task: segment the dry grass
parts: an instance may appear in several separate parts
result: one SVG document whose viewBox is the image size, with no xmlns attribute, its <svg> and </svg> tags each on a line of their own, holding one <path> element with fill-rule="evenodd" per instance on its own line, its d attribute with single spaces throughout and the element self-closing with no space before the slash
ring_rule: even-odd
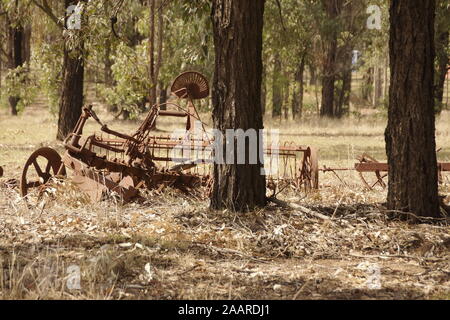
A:
<svg viewBox="0 0 450 320">
<path fill-rule="evenodd" d="M 0 298 L 7 299 L 348 299 L 448 299 L 450 292 L 450 229 L 445 221 L 412 225 L 399 220 L 382 207 L 386 191 L 366 191 L 352 171 L 341 175 L 344 184 L 330 172 L 321 176 L 321 191 L 306 194 L 290 190 L 283 194 L 282 199 L 295 204 L 294 208 L 286 209 L 272 204 L 265 209 L 243 215 L 209 211 L 207 201 L 198 200 L 169 189 L 162 195 L 147 193 L 145 203 L 121 205 L 113 200 L 92 204 L 67 181 L 51 185 L 36 205 L 31 207 L 20 197 L 17 188 L 5 186 L 6 179 L 18 178 L 23 164 L 32 151 L 42 145 L 49 145 L 61 151 L 61 145 L 53 139 L 56 133 L 53 119 L 40 108 L 31 108 L 18 118 L 8 117 L 3 110 L 0 114 L 0 164 L 5 168 L 5 176 L 0 182 Z M 283 123 L 282 133 L 301 144 L 318 145 L 321 149 L 322 164 L 329 166 L 353 166 L 355 156 L 365 151 L 371 152 L 383 160 L 383 133 L 385 120 L 376 117 L 364 119 L 348 119 L 341 122 L 306 120 L 299 126 L 294 123 Z M 444 149 L 440 156 L 448 159 L 449 113 L 441 115 L 438 125 L 438 144 Z M 81 290 L 72 290 L 67 287 L 68 269 L 72 265 L 79 266 L 81 274 Z M 367 285 L 370 266 L 379 266 L 381 289 L 370 289 Z M 138 123 L 107 120 L 111 127 L 127 132 L 135 129 Z M 450 185 L 448 179 L 441 192 L 449 195 Z M 167 123 L 159 126 L 168 132 L 175 125 Z M 267 127 L 277 127 L 276 123 L 267 122 Z"/>
</svg>

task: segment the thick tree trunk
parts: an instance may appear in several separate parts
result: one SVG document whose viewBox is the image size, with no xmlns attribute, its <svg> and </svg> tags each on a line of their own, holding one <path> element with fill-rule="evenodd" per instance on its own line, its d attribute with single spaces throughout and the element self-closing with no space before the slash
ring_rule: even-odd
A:
<svg viewBox="0 0 450 320">
<path fill-rule="evenodd" d="M 61 96 L 59 106 L 59 112 L 57 136 L 57 140 L 64 140 L 67 136 L 74 128 L 82 112 L 83 100 L 84 76 L 84 61 L 82 52 L 83 48 L 83 44 L 80 44 L 81 47 L 70 52 L 66 44 L 64 48 L 63 73 Z M 66 8 L 73 2 L 69 0 L 65 0 Z M 79 30 L 74 30 L 74 32 L 82 32 Z"/>
<path fill-rule="evenodd" d="M 433 88 L 435 48 L 434 42 L 435 0 L 409 1 L 392 0 L 390 6 L 390 56 L 391 74 L 388 119 L 388 124 L 385 135 L 389 170 L 388 209 L 411 212 L 419 216 L 430 217 L 439 217 L 438 184 L 435 135 L 434 93 Z"/>
<path fill-rule="evenodd" d="M 281 76 L 282 68 L 281 61 L 280 57 L 278 53 L 276 53 L 273 59 L 273 63 L 272 86 L 272 118 L 281 117 L 283 100 L 282 85 Z"/>
<path fill-rule="evenodd" d="M 28 70 L 30 66 L 29 67 L 31 56 L 31 44 L 32 28 L 31 24 L 27 24 L 24 29 L 23 40 L 23 49 L 22 54 L 24 62 L 25 64 L 25 61 L 28 65 L 28 69 L 27 67 Z"/>
<path fill-rule="evenodd" d="M 321 116 L 335 117 L 334 106 L 334 97 L 335 85 L 336 71 L 337 43 L 338 32 L 335 30 L 330 30 L 327 36 L 325 57 L 322 72 L 322 93 Z M 341 7 L 341 0 L 323 0 L 327 16 L 331 20 L 335 19 L 338 17 Z"/>
<path fill-rule="evenodd" d="M 338 95 L 335 108 L 335 117 L 342 117 L 349 109 L 351 89 L 352 71 L 352 66 L 351 62 L 352 56 L 352 48 L 348 43 L 342 48 L 339 60 L 340 60 L 341 71 L 339 75 L 339 79 L 341 80 L 341 86 L 339 89 Z"/>
<path fill-rule="evenodd" d="M 251 129 L 258 131 L 263 128 L 263 122 L 261 106 L 262 43 L 264 0 L 257 1 L 251 0 L 213 0 L 213 9 L 212 13 L 214 34 L 215 52 L 215 72 L 213 86 L 213 112 L 214 126 L 224 134 L 227 129 L 241 129 L 245 131 Z M 246 139 L 245 164 L 237 164 L 237 153 L 234 154 L 234 164 L 214 164 L 214 183 L 211 201 L 211 208 L 216 209 L 227 208 L 231 210 L 241 212 L 264 206 L 266 202 L 265 178 L 261 171 L 263 164 L 259 156 L 255 164 L 249 163 L 249 139 Z M 256 148 L 259 154 L 262 149 L 262 136 L 257 134 Z"/>
</svg>

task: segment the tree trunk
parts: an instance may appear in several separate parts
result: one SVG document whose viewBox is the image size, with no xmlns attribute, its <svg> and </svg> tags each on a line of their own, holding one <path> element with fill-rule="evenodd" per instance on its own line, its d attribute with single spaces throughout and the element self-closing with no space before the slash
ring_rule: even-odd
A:
<svg viewBox="0 0 450 320">
<path fill-rule="evenodd" d="M 158 5 L 158 36 L 157 51 L 158 55 L 155 67 L 155 83 L 159 83 L 159 76 L 160 70 L 162 66 L 163 60 L 163 51 L 164 31 L 164 27 L 163 10 L 164 2 L 163 0 L 159 0 Z"/>
<path fill-rule="evenodd" d="M 8 28 L 9 60 L 9 69 L 13 70 L 22 66 L 25 62 L 23 53 L 24 51 L 24 29 L 22 25 L 19 21 L 11 21 L 8 19 L 9 24 Z M 17 106 L 20 101 L 20 97 L 16 96 L 9 96 L 8 100 L 10 105 L 11 115 L 17 115 L 18 111 Z"/>
<path fill-rule="evenodd" d="M 436 43 L 437 61 L 437 67 L 435 79 L 435 94 L 436 108 L 438 112 L 442 111 L 443 105 L 444 87 L 449 65 L 449 58 L 448 54 L 449 44 L 449 37 L 450 35 L 449 30 L 438 35 Z"/>
<path fill-rule="evenodd" d="M 215 49 L 215 71 L 213 85 L 213 113 L 214 125 L 223 135 L 227 129 L 257 130 L 257 132 L 263 128 L 263 122 L 261 106 L 262 39 L 264 0 L 257 1 L 251 0 L 213 0 L 213 9 L 212 13 Z M 234 164 L 214 164 L 214 183 L 211 201 L 211 208 L 216 209 L 227 208 L 231 210 L 241 212 L 264 206 L 266 202 L 265 178 L 262 174 L 263 164 L 259 156 L 255 164 L 249 163 L 249 139 L 245 141 L 245 164 L 237 164 L 237 153 L 234 152 Z M 262 134 L 257 134 L 256 144 L 257 154 L 262 153 Z M 223 149 L 225 155 L 225 147 Z"/>
<path fill-rule="evenodd" d="M 28 69 L 30 68 L 31 52 L 31 44 L 32 28 L 31 24 L 27 24 L 24 29 L 23 40 L 23 49 L 22 54 L 24 62 L 25 63 L 26 62 L 28 66 L 27 70 Z"/>
<path fill-rule="evenodd" d="M 349 110 L 350 98 L 351 91 L 352 69 L 352 62 L 351 64 L 353 48 L 349 44 L 345 44 L 341 49 L 341 53 L 339 58 L 340 62 L 339 64 L 341 69 L 339 75 L 339 80 L 341 80 L 341 85 L 339 89 L 338 95 L 335 108 L 335 116 L 340 118 Z"/>
<path fill-rule="evenodd" d="M 300 118 L 301 120 L 302 115 L 304 95 L 304 76 L 306 56 L 306 51 L 300 55 L 300 61 L 295 76 L 295 80 L 293 90 L 292 107 L 292 111 L 293 119 Z M 298 91 L 296 90 L 298 86 Z"/>
<path fill-rule="evenodd" d="M 261 96 L 261 103 L 262 113 L 263 117 L 264 117 L 266 110 L 266 104 L 267 102 L 266 97 L 267 93 L 266 82 L 267 75 L 266 72 L 266 68 L 264 64 L 263 66 L 262 77 Z"/>
<path fill-rule="evenodd" d="M 286 72 L 283 79 L 283 96 L 284 94 L 283 101 L 283 105 L 282 107 L 284 115 L 285 120 L 288 120 L 289 118 L 289 103 L 290 89 L 290 85 L 288 80 L 289 78 L 289 76 Z"/>
<path fill-rule="evenodd" d="M 372 91 L 373 81 L 373 68 L 368 68 L 366 72 L 363 76 L 362 93 L 362 97 L 365 101 L 370 102 L 371 99 L 370 99 Z"/>
<path fill-rule="evenodd" d="M 434 93 L 433 88 L 435 48 L 434 39 L 435 7 L 435 0 L 409 1 L 392 0 L 390 6 L 390 58 L 391 74 L 388 119 L 388 124 L 385 135 L 389 170 L 388 209 L 406 212 L 411 212 L 419 216 L 428 217 L 439 217 L 438 184 L 435 135 Z"/>
<path fill-rule="evenodd" d="M 374 80 L 373 91 L 373 96 L 372 105 L 374 108 L 379 107 L 382 94 L 382 69 L 379 67 L 374 67 L 374 77 L 373 82 Z"/>
<path fill-rule="evenodd" d="M 84 74 L 83 44 L 81 43 L 80 48 L 70 51 L 65 43 L 64 49 L 63 72 L 62 87 L 62 91 L 59 106 L 59 114 L 57 136 L 57 140 L 64 140 L 67 136 L 74 128 L 82 112 L 83 100 Z M 69 0 L 65 0 L 66 8 L 73 2 Z M 82 32 L 79 30 L 73 30 L 73 32 Z"/>
<path fill-rule="evenodd" d="M 317 74 L 315 66 L 312 64 L 310 64 L 309 67 L 310 74 L 310 78 L 309 85 L 312 86 L 316 86 L 317 84 Z"/>
<path fill-rule="evenodd" d="M 168 108 L 166 107 L 168 106 L 164 105 L 167 101 L 168 100 L 167 93 L 167 86 L 164 85 L 163 82 L 160 82 L 159 85 L 160 91 L 159 100 L 159 104 L 162 105 L 161 108 L 161 110 L 165 110 Z"/>
<path fill-rule="evenodd" d="M 273 59 L 273 64 L 272 87 L 272 118 L 281 117 L 283 100 L 282 85 L 281 76 L 282 68 L 281 61 L 280 57 L 278 53 L 276 53 Z"/>
<path fill-rule="evenodd" d="M 334 29 L 329 31 L 327 37 L 324 62 L 322 72 L 322 93 L 321 116 L 333 117 L 335 116 L 334 109 L 334 96 L 335 86 L 336 68 L 337 46 L 337 39 L 338 35 L 337 31 Z M 341 5 L 341 0 L 324 0 L 324 4 L 327 16 L 331 21 L 337 18 L 339 14 Z"/>
<path fill-rule="evenodd" d="M 149 98 L 150 105 L 153 106 L 156 102 L 156 87 L 157 85 L 155 77 L 155 14 L 156 0 L 148 0 L 150 15 L 150 19 L 149 24 L 150 28 L 149 41 L 149 72 L 150 85 Z"/>
</svg>

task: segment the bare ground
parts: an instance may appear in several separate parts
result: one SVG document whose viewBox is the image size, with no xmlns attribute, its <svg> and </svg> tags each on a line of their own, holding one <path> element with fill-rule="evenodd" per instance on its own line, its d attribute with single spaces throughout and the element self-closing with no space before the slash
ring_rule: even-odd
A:
<svg viewBox="0 0 450 320">
<path fill-rule="evenodd" d="M 409 224 L 387 214 L 379 204 L 352 204 L 357 194 L 340 196 L 343 188 L 322 190 L 320 199 L 328 194 L 329 202 L 337 201 L 334 206 L 318 206 L 312 194 L 296 210 L 271 206 L 266 209 L 242 215 L 226 212 L 208 211 L 207 202 L 170 190 L 162 195 L 149 194 L 145 203 L 122 206 L 111 199 L 98 204 L 91 204 L 67 182 L 49 188 L 36 207 L 30 209 L 14 188 L 3 185 L 0 190 L 0 262 L 3 271 L 0 275 L 0 294 L 1 298 L 51 299 L 322 299 L 450 299 L 450 242 L 449 227 L 445 222 L 435 223 Z M 71 265 L 79 266 L 81 273 L 81 290 L 67 289 L 68 269 Z M 374 279 L 375 270 L 379 270 L 379 277 Z M 300 203 L 299 198 L 288 201 Z"/>
</svg>

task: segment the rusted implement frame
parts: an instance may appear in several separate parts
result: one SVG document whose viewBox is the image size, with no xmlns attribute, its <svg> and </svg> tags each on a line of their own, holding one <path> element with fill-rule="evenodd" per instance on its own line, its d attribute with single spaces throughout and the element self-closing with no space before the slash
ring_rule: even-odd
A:
<svg viewBox="0 0 450 320">
<path fill-rule="evenodd" d="M 355 163 L 355 170 L 357 171 L 366 187 L 371 191 L 378 183 L 384 190 L 387 186 L 384 180 L 388 174 L 389 168 L 388 164 L 379 162 L 375 159 L 367 154 L 363 154 L 362 156 L 358 157 L 359 163 Z M 439 183 L 443 183 L 442 172 L 450 172 L 450 163 L 438 163 L 438 171 Z M 363 173 L 374 173 L 376 178 L 376 183 L 369 183 L 365 177 L 364 177 Z"/>
<path fill-rule="evenodd" d="M 116 193 L 126 202 L 139 196 L 139 188 L 161 190 L 169 185 L 185 191 L 202 186 L 211 189 L 211 165 L 213 157 L 212 138 L 210 138 L 193 102 L 194 100 L 205 98 L 209 95 L 209 87 L 205 77 L 196 72 L 186 72 L 176 78 L 171 88 L 172 94 L 179 99 L 186 100 L 188 106 L 184 107 L 176 103 L 169 102 L 163 105 L 175 107 L 176 110 L 161 110 L 162 105 L 154 105 L 141 125 L 133 134 L 129 135 L 112 130 L 98 118 L 91 106 L 85 107 L 73 131 L 64 141 L 65 152 L 62 158 L 54 149 L 42 148 L 34 152 L 27 161 L 23 170 L 21 182 L 21 194 L 25 197 L 30 189 L 43 187 L 53 177 L 65 178 L 69 170 L 73 175 L 72 181 L 94 201 L 98 201 L 107 193 Z M 307 189 L 318 188 L 318 157 L 315 148 L 298 146 L 293 143 L 285 143 L 279 148 L 265 148 L 266 163 L 269 169 L 275 159 L 282 163 L 277 163 L 281 169 L 267 176 L 270 181 L 282 182 Z M 186 135 L 181 138 L 153 134 L 157 119 L 161 116 L 168 117 L 186 118 Z M 91 118 L 100 125 L 102 131 L 83 139 L 83 130 L 86 123 Z M 33 180 L 29 176 L 33 168 L 38 178 Z M 197 156 L 194 160 L 184 152 L 194 152 Z M 201 136 L 197 137 L 196 129 L 200 129 Z M 195 128 L 200 124 L 201 128 Z M 188 147 L 184 147 L 187 141 Z"/>
</svg>

